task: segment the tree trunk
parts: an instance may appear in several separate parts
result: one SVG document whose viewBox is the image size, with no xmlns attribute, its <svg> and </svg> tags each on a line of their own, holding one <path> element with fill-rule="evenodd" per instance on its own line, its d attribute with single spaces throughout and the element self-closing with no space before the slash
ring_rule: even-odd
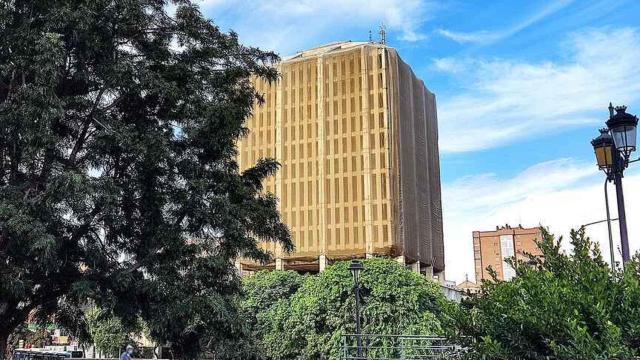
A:
<svg viewBox="0 0 640 360">
<path fill-rule="evenodd" d="M 9 358 L 11 356 L 8 354 L 6 354 L 8 347 L 7 345 L 9 336 L 4 334 L 0 334 L 0 360 L 4 360 Z"/>
</svg>

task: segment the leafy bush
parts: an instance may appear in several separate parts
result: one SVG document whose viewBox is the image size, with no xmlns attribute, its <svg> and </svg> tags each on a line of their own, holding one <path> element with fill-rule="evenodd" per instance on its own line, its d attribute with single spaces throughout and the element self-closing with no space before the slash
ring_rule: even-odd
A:
<svg viewBox="0 0 640 360">
<path fill-rule="evenodd" d="M 244 296 L 241 305 L 242 309 L 255 337 L 260 338 L 264 335 L 265 330 L 264 327 L 269 321 L 267 314 L 269 310 L 280 300 L 286 300 L 296 293 L 303 283 L 304 277 L 293 271 L 261 271 L 253 276 L 243 278 L 243 284 Z"/>
<path fill-rule="evenodd" d="M 121 350 L 125 348 L 127 344 L 132 344 L 131 329 L 122 324 L 120 319 L 94 307 L 87 311 L 85 317 L 88 331 L 95 347 L 97 349 L 105 355 L 111 357 L 118 357 Z M 138 334 L 141 329 L 137 329 Z"/>
<path fill-rule="evenodd" d="M 545 260 L 532 258 L 529 262 L 514 263 L 518 276 L 509 282 L 495 281 L 484 282 L 481 293 L 458 306 L 451 303 L 448 307 L 446 325 L 454 330 L 454 334 L 472 350 L 470 358 L 487 359 L 626 359 L 637 355 L 640 342 L 640 306 L 639 265 L 637 257 L 622 270 L 612 271 L 603 260 L 599 249 L 585 234 L 583 229 L 571 232 L 572 254 L 568 255 L 561 251 L 561 238 L 556 242 L 546 229 L 542 229 L 543 239 L 539 244 Z"/>
<path fill-rule="evenodd" d="M 302 277 L 290 273 L 274 272 L 254 280 L 249 280 L 250 286 L 245 301 L 245 309 L 255 309 L 262 350 L 268 359 L 297 359 L 340 358 L 341 335 L 355 332 L 354 317 L 355 300 L 352 276 L 348 269 L 348 262 L 338 262 L 317 276 Z M 422 275 L 412 272 L 393 260 L 383 259 L 368 259 L 363 262 L 365 269 L 361 274 L 362 318 L 362 332 L 370 334 L 435 334 L 441 331 L 437 317 L 445 300 L 437 284 Z M 295 287 L 300 288 L 293 294 Z M 253 306 L 259 303 L 264 305 Z"/>
</svg>

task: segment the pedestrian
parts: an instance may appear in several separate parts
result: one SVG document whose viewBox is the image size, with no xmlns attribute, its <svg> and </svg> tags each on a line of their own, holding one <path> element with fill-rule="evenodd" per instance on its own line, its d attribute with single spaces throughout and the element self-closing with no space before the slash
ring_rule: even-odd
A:
<svg viewBox="0 0 640 360">
<path fill-rule="evenodd" d="M 131 360 L 131 356 L 133 352 L 134 349 L 132 345 L 128 345 L 127 344 L 126 349 L 120 356 L 119 360 Z"/>
</svg>

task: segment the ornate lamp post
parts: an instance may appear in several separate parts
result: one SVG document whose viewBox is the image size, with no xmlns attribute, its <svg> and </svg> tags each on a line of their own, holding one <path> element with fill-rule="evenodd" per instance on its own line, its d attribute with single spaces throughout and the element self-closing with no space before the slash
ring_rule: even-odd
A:
<svg viewBox="0 0 640 360">
<path fill-rule="evenodd" d="M 360 296 L 359 273 L 364 269 L 362 262 L 358 260 L 352 260 L 348 268 L 352 274 L 354 282 L 355 298 L 355 303 L 356 307 L 355 311 L 356 329 L 357 353 L 357 359 L 359 360 L 363 358 L 362 343 L 361 335 L 360 312 Z"/>
<path fill-rule="evenodd" d="M 611 181 L 615 182 L 616 190 L 620 233 L 622 249 L 623 263 L 629 262 L 630 256 L 624 200 L 622 184 L 622 179 L 624 171 L 628 166 L 631 153 L 636 150 L 636 138 L 638 118 L 631 114 L 626 113 L 626 106 L 620 106 L 615 108 L 615 115 L 614 108 L 610 103 L 609 108 L 610 116 L 606 123 L 608 128 L 600 130 L 600 136 L 592 140 L 597 162 L 599 169 L 604 171 L 607 176 L 606 181 Z M 605 197 L 607 197 L 606 188 L 606 182 L 605 183 Z M 610 247 L 612 247 L 612 242 L 610 236 Z"/>
</svg>

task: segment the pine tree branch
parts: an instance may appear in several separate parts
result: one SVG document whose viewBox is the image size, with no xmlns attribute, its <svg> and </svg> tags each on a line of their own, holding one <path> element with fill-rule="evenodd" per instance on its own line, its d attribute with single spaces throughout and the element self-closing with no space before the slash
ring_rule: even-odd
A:
<svg viewBox="0 0 640 360">
<path fill-rule="evenodd" d="M 76 229 L 76 230 L 69 239 L 71 243 L 76 243 L 90 231 L 91 225 L 95 218 L 102 210 L 102 206 L 97 204 L 88 216 L 88 217 L 82 225 Z"/>
<path fill-rule="evenodd" d="M 77 155 L 81 150 L 86 140 L 87 136 L 86 136 L 90 126 L 93 120 L 93 116 L 97 107 L 101 100 L 106 87 L 103 87 L 99 92 L 95 100 L 91 110 L 87 116 L 83 124 L 82 129 L 78 138 L 76 141 L 69 157 L 69 164 L 75 165 Z"/>
<path fill-rule="evenodd" d="M 4 255 L 9 245 L 10 241 L 8 231 L 6 227 L 3 223 L 0 223 L 0 257 L 1 259 Z"/>
</svg>

